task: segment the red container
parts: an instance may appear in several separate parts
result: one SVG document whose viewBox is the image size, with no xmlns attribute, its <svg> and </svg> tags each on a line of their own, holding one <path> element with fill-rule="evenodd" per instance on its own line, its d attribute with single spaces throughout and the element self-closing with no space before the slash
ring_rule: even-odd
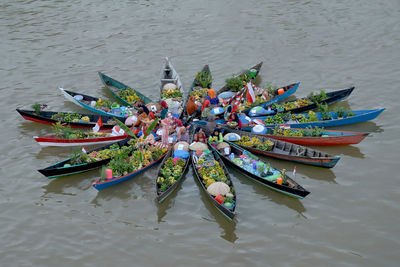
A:
<svg viewBox="0 0 400 267">
<path fill-rule="evenodd" d="M 221 204 L 224 203 L 225 200 L 223 196 L 219 194 L 219 195 L 216 196 L 215 199 L 217 202 Z"/>
</svg>

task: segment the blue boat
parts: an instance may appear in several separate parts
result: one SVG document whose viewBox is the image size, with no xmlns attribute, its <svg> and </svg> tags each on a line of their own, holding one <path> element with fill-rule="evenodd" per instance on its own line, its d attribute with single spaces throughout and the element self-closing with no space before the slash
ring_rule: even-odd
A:
<svg viewBox="0 0 400 267">
<path fill-rule="evenodd" d="M 152 162 L 148 165 L 142 168 L 123 176 L 117 176 L 110 179 L 106 179 L 102 180 L 101 178 L 96 181 L 91 185 L 99 191 L 104 189 L 122 182 L 130 179 L 147 170 L 162 161 L 162 160 L 167 153 L 164 153 L 160 158 Z"/>
<path fill-rule="evenodd" d="M 79 93 L 63 89 L 64 88 L 59 88 L 62 93 L 67 99 L 76 104 L 92 112 L 103 115 L 108 116 L 118 117 L 119 118 L 124 119 L 124 112 L 122 111 L 125 111 L 126 107 L 121 107 L 115 108 L 116 112 L 107 112 L 98 108 L 96 108 L 91 105 L 92 101 L 96 102 L 100 99 L 99 98 Z"/>
<path fill-rule="evenodd" d="M 277 103 L 290 96 L 294 94 L 297 90 L 299 86 L 300 82 L 298 82 L 276 89 L 275 92 L 275 97 L 272 99 L 257 106 L 264 108 L 270 106 L 275 103 Z M 243 113 L 244 113 L 248 114 L 252 108 L 256 107 L 254 106 L 243 111 Z M 284 93 L 280 95 L 278 94 L 278 90 L 282 88 L 285 92 Z"/>
<path fill-rule="evenodd" d="M 273 115 L 280 112 L 302 113 L 306 112 L 310 110 L 318 109 L 318 104 L 314 102 L 312 98 L 309 95 L 308 97 L 300 98 L 293 100 L 279 103 L 282 105 L 281 110 L 276 109 L 272 108 L 271 110 L 266 110 L 260 106 L 253 108 L 247 112 L 247 109 L 244 113 L 252 117 L 253 116 L 257 117 L 258 116 L 268 116 Z M 324 104 L 329 105 L 345 100 L 351 94 L 355 87 L 351 87 L 349 88 L 335 91 L 326 93 L 326 99 L 322 100 L 318 100 L 319 104 Z M 302 105 L 298 107 L 295 105 L 296 101 L 305 100 L 311 103 L 307 105 Z M 290 106 L 285 107 L 286 105 L 291 103 L 295 106 L 289 107 Z"/>
<path fill-rule="evenodd" d="M 291 128 L 324 127 L 330 127 L 346 125 L 358 123 L 367 121 L 375 119 L 378 116 L 386 109 L 381 107 L 380 109 L 366 110 L 359 110 L 351 111 L 355 114 L 352 116 L 338 118 L 336 112 L 329 112 L 333 119 L 327 120 L 323 120 L 321 113 L 315 113 L 318 119 L 317 121 L 307 122 L 302 123 L 295 120 L 286 120 L 282 123 L 270 124 L 265 124 L 264 127 L 275 127 L 284 124 L 288 124 Z M 252 129 L 253 123 L 256 120 L 264 122 L 268 117 L 274 118 L 275 116 L 252 117 L 252 118 L 242 114 L 239 117 L 241 121 L 243 126 L 241 130 L 249 131 Z M 194 124 L 202 125 L 206 125 L 207 121 L 200 120 L 198 121 L 193 121 Z M 221 119 L 216 121 L 217 124 L 225 125 L 225 120 Z M 306 113 L 295 114 L 298 115 L 303 115 L 308 118 L 308 114 Z"/>
<path fill-rule="evenodd" d="M 274 127 L 278 125 L 285 124 L 289 125 L 293 128 L 321 127 L 330 127 L 339 126 L 358 123 L 367 121 L 375 119 L 378 116 L 386 109 L 385 108 L 380 109 L 366 110 L 359 110 L 351 111 L 355 114 L 352 116 L 337 117 L 337 112 L 327 112 L 333 119 L 323 120 L 321 112 L 316 112 L 315 114 L 318 120 L 317 121 L 301 122 L 297 120 L 286 120 L 282 123 L 269 124 L 265 124 L 266 127 Z M 251 130 L 251 125 L 249 128 L 249 124 L 256 119 L 266 122 L 264 121 L 269 117 L 273 118 L 277 115 L 273 116 L 255 117 L 251 118 L 244 115 L 240 115 L 239 117 L 241 121 L 244 126 L 241 130 Z M 300 113 L 295 116 L 303 115 L 308 119 L 308 113 Z M 218 120 L 217 123 L 224 124 L 224 120 Z"/>
</svg>

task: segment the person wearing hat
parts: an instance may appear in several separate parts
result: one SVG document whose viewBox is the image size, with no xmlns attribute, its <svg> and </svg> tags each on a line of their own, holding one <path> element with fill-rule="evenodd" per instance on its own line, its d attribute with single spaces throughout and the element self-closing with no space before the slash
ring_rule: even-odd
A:
<svg viewBox="0 0 400 267">
<path fill-rule="evenodd" d="M 234 105 L 231 112 L 228 117 L 228 122 L 233 121 L 237 123 L 237 127 L 240 129 L 242 128 L 242 124 L 237 113 L 236 112 L 238 109 L 237 105 Z"/>
<path fill-rule="evenodd" d="M 195 102 L 195 97 L 193 94 L 188 101 L 187 104 L 186 109 L 188 116 L 195 117 L 199 116 L 201 112 L 199 111 L 199 107 Z"/>
<path fill-rule="evenodd" d="M 206 143 L 207 141 L 206 135 L 203 130 L 203 128 L 199 127 L 197 128 L 196 128 L 194 133 L 193 140 L 195 142 L 199 142 Z"/>
<path fill-rule="evenodd" d="M 189 143 L 190 139 L 189 141 L 189 135 L 187 131 L 186 127 L 180 127 L 180 129 L 178 135 L 177 141 L 184 141 L 188 143 Z"/>
</svg>

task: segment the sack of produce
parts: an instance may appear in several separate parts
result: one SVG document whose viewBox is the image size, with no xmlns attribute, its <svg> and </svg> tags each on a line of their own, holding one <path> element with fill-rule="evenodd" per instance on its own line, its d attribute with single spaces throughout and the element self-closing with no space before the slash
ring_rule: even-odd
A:
<svg viewBox="0 0 400 267">
<path fill-rule="evenodd" d="M 224 155 L 229 155 L 231 153 L 231 149 L 229 144 L 225 142 L 224 142 L 217 144 L 217 149 Z"/>
<path fill-rule="evenodd" d="M 224 136 L 224 140 L 231 141 L 239 141 L 241 138 L 238 134 L 234 133 L 228 133 Z"/>
<path fill-rule="evenodd" d="M 189 145 L 188 143 L 184 141 L 179 141 L 181 142 L 177 142 L 174 146 L 174 151 L 178 150 L 182 150 L 189 151 Z"/>
<path fill-rule="evenodd" d="M 173 83 L 168 83 L 163 86 L 163 90 L 175 90 L 177 89 L 177 85 Z"/>
<path fill-rule="evenodd" d="M 220 195 L 224 196 L 230 192 L 230 186 L 223 182 L 215 182 L 210 185 L 209 185 L 207 189 L 208 193 L 214 196 Z"/>
<path fill-rule="evenodd" d="M 192 142 L 194 143 L 190 144 L 189 149 L 193 151 L 199 151 L 197 150 L 203 151 L 208 149 L 208 146 L 205 144 L 201 142 Z"/>
</svg>

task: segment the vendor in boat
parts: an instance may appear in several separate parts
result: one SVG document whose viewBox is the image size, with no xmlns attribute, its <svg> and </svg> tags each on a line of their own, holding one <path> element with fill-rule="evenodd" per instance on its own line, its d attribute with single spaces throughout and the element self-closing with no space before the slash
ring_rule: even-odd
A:
<svg viewBox="0 0 400 267">
<path fill-rule="evenodd" d="M 137 114 L 138 122 L 139 122 L 138 126 L 141 127 L 143 132 L 149 127 L 154 120 L 148 117 L 143 108 L 141 106 L 138 110 L 138 116 Z"/>
<path fill-rule="evenodd" d="M 137 109 L 143 108 L 144 111 L 148 117 L 152 120 L 156 119 L 155 118 L 155 116 L 153 112 L 149 110 L 147 106 L 146 106 L 144 101 L 140 100 L 138 104 L 136 105 Z"/>
<path fill-rule="evenodd" d="M 161 107 L 161 111 L 159 115 L 162 120 L 165 119 L 168 112 L 168 106 L 166 102 L 167 101 L 161 101 L 160 103 Z"/>
<path fill-rule="evenodd" d="M 212 134 L 213 135 L 210 135 L 208 140 L 210 144 L 214 147 L 217 147 L 218 144 L 223 142 L 224 140 L 222 134 L 222 129 L 221 131 L 220 127 L 216 127 L 218 128 L 215 128 Z"/>
<path fill-rule="evenodd" d="M 193 137 L 193 141 L 195 142 L 199 142 L 206 143 L 207 141 L 206 135 L 203 130 L 203 128 L 199 127 L 195 129 L 195 132 Z"/>
<path fill-rule="evenodd" d="M 210 114 L 208 117 L 208 120 L 205 127 L 205 132 L 207 136 L 208 134 L 208 136 L 212 134 L 214 130 L 217 126 L 215 119 L 216 119 L 214 115 Z"/>
<path fill-rule="evenodd" d="M 198 106 L 195 101 L 195 97 L 193 94 L 189 99 L 187 103 L 186 109 L 188 116 L 195 117 L 201 116 L 200 115 L 201 111 L 200 110 L 199 106 Z"/>
<path fill-rule="evenodd" d="M 186 127 L 180 127 L 180 129 L 178 135 L 177 141 L 179 142 L 180 141 L 184 141 L 188 143 L 189 143 L 190 139 L 189 141 L 189 135 L 187 131 Z"/>
<path fill-rule="evenodd" d="M 212 108 L 219 106 L 223 103 L 222 99 L 220 99 L 217 97 L 215 92 L 214 89 L 209 89 L 208 92 L 208 94 L 202 106 L 201 111 L 202 112 L 201 117 L 207 117 L 211 111 Z"/>
<path fill-rule="evenodd" d="M 208 94 L 202 106 L 202 112 L 205 108 L 209 107 L 212 108 L 218 106 L 221 102 L 219 98 L 217 97 L 215 92 L 214 89 L 209 89 L 208 92 Z"/>
<path fill-rule="evenodd" d="M 229 115 L 227 119 L 229 119 L 226 121 L 230 122 L 233 121 L 237 123 L 237 128 L 240 129 L 242 128 L 242 124 L 237 113 L 236 112 L 238 109 L 237 105 L 234 105 L 232 109 L 232 111 Z"/>
</svg>

